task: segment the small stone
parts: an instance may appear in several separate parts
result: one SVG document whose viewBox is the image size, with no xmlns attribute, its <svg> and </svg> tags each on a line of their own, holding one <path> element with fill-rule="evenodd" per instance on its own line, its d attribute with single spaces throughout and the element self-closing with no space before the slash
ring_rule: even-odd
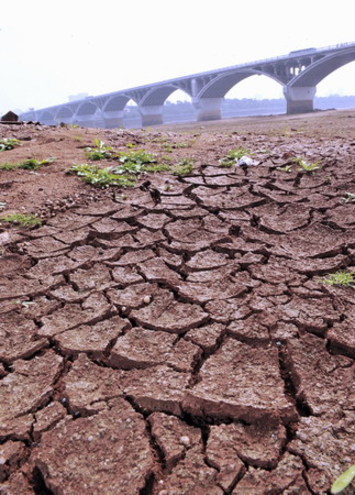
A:
<svg viewBox="0 0 355 495">
<path fill-rule="evenodd" d="M 190 445 L 190 438 L 187 436 L 184 436 L 180 437 L 180 443 L 187 447 L 191 446 Z"/>
<path fill-rule="evenodd" d="M 143 299 L 144 304 L 149 304 L 151 301 L 151 297 L 147 295 L 147 297 L 146 295 Z"/>
</svg>

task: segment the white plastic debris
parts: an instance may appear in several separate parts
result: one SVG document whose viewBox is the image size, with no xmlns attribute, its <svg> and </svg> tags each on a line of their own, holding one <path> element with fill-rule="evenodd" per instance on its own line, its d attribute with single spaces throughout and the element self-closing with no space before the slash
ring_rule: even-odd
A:
<svg viewBox="0 0 355 495">
<path fill-rule="evenodd" d="M 258 165 L 259 162 L 246 155 L 244 155 L 237 161 L 236 165 L 239 166 L 253 166 Z"/>
</svg>

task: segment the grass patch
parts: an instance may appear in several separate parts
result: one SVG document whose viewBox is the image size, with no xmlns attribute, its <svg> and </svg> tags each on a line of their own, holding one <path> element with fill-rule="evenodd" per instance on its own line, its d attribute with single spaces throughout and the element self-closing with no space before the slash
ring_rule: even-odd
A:
<svg viewBox="0 0 355 495">
<path fill-rule="evenodd" d="M 186 158 L 176 164 L 172 169 L 172 174 L 177 176 L 188 175 L 192 173 L 194 169 L 194 163 L 192 159 Z"/>
<path fill-rule="evenodd" d="M 252 153 L 246 149 L 241 147 L 242 148 L 238 148 L 230 150 L 226 155 L 219 160 L 219 166 L 224 167 L 231 167 L 237 163 L 239 159 L 246 155 L 251 155 Z"/>
<path fill-rule="evenodd" d="M 2 138 L 4 139 L 0 139 L 0 151 L 3 151 L 10 150 L 16 147 L 21 145 L 20 141 L 14 138 Z"/>
<path fill-rule="evenodd" d="M 74 173 L 87 183 L 94 186 L 99 187 L 119 186 L 120 187 L 133 187 L 135 184 L 135 178 L 130 175 L 124 175 L 118 174 L 113 172 L 111 167 L 105 168 L 100 168 L 96 165 L 84 164 L 79 165 L 73 165 L 69 171 Z"/>
<path fill-rule="evenodd" d="M 329 285 L 338 285 L 348 287 L 354 287 L 355 285 L 355 272 L 352 272 L 340 271 L 329 275 L 328 277 L 323 279 L 323 282 Z"/>
<path fill-rule="evenodd" d="M 4 222 L 16 225 L 18 225 L 21 227 L 30 227 L 39 226 L 42 224 L 42 220 L 35 215 L 31 214 L 13 213 L 0 218 L 1 221 Z"/>
<path fill-rule="evenodd" d="M 4 163 L 0 164 L 0 170 L 10 170 L 19 169 L 32 170 L 36 170 L 46 165 L 53 163 L 55 160 L 55 158 L 50 158 L 43 160 L 39 160 L 32 158 L 16 163 Z"/>
</svg>

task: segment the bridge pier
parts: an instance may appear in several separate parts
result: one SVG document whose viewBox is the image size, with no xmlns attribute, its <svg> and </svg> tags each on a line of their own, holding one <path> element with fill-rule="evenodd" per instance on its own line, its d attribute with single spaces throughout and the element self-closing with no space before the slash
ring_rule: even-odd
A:
<svg viewBox="0 0 355 495">
<path fill-rule="evenodd" d="M 284 87 L 284 93 L 287 104 L 287 114 L 292 114 L 312 112 L 314 108 L 314 97 L 316 93 L 316 87 Z"/>
<path fill-rule="evenodd" d="M 148 105 L 144 106 L 139 106 L 139 111 L 141 115 L 142 123 L 142 127 L 152 126 L 156 125 L 163 124 L 163 105 Z"/>
<path fill-rule="evenodd" d="M 221 97 L 216 98 L 195 98 L 191 101 L 196 111 L 196 115 L 197 121 L 217 120 L 221 120 L 221 105 L 224 99 L 225 98 Z"/>
<path fill-rule="evenodd" d="M 123 127 L 123 117 L 124 111 L 122 110 L 117 110 L 115 111 L 106 111 L 102 112 L 104 127 L 110 129 Z"/>
</svg>

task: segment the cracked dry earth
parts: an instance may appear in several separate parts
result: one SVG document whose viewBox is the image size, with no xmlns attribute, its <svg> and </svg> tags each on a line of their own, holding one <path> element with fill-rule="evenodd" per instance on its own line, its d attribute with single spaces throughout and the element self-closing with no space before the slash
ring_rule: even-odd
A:
<svg viewBox="0 0 355 495">
<path fill-rule="evenodd" d="M 354 462 L 354 402 L 353 385 L 355 305 L 354 289 L 325 285 L 322 276 L 354 266 L 355 242 L 354 203 L 342 201 L 346 191 L 354 193 L 354 142 L 346 138 L 322 139 L 298 135 L 285 137 L 240 132 L 226 137 L 225 146 L 188 176 L 176 177 L 166 174 L 149 174 L 149 188 L 144 177 L 134 189 L 105 191 L 99 201 L 87 200 L 59 213 L 49 215 L 43 227 L 2 235 L 3 250 L 0 262 L 0 495 L 112 495 L 303 495 L 328 493 L 333 480 Z M 220 168 L 217 159 L 240 140 L 255 151 L 259 166 Z M 290 173 L 278 169 L 299 151 L 322 160 L 322 168 L 309 175 L 294 168 Z M 61 174 L 56 180 L 75 182 L 77 189 L 90 190 L 77 179 Z M 214 138 L 206 134 L 203 148 L 194 152 L 206 155 Z M 48 135 L 66 131 L 46 128 Z M 261 146 L 272 151 L 257 154 Z M 106 131 L 106 143 L 114 131 Z M 354 493 L 351 486 L 343 494 Z"/>
</svg>

